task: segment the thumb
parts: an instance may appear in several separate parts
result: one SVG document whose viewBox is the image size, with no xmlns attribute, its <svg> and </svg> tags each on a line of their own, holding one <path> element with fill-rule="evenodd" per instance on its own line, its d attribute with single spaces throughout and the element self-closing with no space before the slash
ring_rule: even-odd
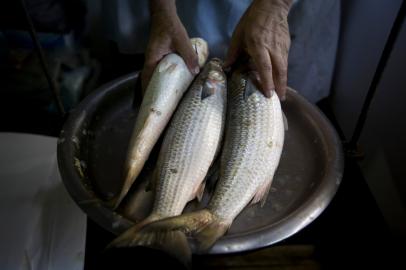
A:
<svg viewBox="0 0 406 270">
<path fill-rule="evenodd" d="M 198 62 L 198 56 L 193 47 L 190 41 L 190 39 L 186 38 L 187 42 L 178 42 L 177 50 L 178 52 L 185 62 L 191 73 L 195 75 L 199 73 L 200 70 Z"/>
</svg>

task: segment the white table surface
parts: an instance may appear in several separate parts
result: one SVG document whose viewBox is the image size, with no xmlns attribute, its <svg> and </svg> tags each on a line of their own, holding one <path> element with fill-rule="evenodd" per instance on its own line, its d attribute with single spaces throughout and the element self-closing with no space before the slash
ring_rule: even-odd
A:
<svg viewBox="0 0 406 270">
<path fill-rule="evenodd" d="M 41 269 L 67 269 L 71 270 L 83 269 L 85 248 L 86 230 L 86 216 L 73 201 L 67 192 L 62 182 L 58 171 L 56 157 L 57 138 L 29 134 L 9 133 L 0 133 L 0 269 L 28 269 L 32 270 Z"/>
</svg>

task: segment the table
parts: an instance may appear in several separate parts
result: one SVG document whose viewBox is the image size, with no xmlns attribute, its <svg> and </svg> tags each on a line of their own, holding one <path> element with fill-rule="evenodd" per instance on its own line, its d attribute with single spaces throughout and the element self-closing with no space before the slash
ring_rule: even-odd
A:
<svg viewBox="0 0 406 270">
<path fill-rule="evenodd" d="M 0 222 L 0 263 L 1 269 L 43 269 L 68 270 L 83 269 L 84 265 L 86 233 L 86 216 L 76 205 L 67 192 L 59 176 L 56 159 L 56 138 L 22 133 L 8 133 L 0 132 L 0 215 L 2 222 Z"/>
</svg>

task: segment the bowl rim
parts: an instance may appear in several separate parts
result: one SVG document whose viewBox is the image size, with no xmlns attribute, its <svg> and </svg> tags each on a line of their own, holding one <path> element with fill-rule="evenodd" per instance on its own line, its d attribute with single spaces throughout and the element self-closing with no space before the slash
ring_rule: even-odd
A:
<svg viewBox="0 0 406 270">
<path fill-rule="evenodd" d="M 336 193 L 341 182 L 344 168 L 344 160 L 342 144 L 337 133 L 331 123 L 322 112 L 293 89 L 287 89 L 287 99 L 297 99 L 312 117 L 317 119 L 319 127 L 323 134 L 328 148 L 329 163 L 324 176 L 327 181 L 322 181 L 302 204 L 278 222 L 271 224 L 260 229 L 237 235 L 226 235 L 218 240 L 209 253 L 216 254 L 234 253 L 256 249 L 274 244 L 296 233 L 309 224 L 320 215 L 329 204 Z M 89 104 L 94 104 L 103 99 L 104 95 L 110 91 L 127 83 L 136 81 L 141 72 L 137 71 L 118 78 L 113 81 L 101 86 L 90 94 L 71 111 L 60 133 L 57 145 L 57 157 L 59 170 L 64 184 L 70 195 L 81 209 L 95 222 L 112 233 L 117 234 L 135 223 L 118 213 L 111 210 L 109 204 L 96 197 L 93 191 L 85 186 L 79 173 L 73 161 L 75 157 L 76 149 L 75 143 L 71 140 L 80 130 L 81 125 L 86 117 Z"/>
</svg>

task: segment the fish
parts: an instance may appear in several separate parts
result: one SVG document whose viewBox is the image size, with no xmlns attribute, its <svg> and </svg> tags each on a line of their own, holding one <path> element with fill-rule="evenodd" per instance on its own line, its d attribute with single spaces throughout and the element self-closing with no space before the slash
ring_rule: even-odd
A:
<svg viewBox="0 0 406 270">
<path fill-rule="evenodd" d="M 143 100 L 133 128 L 129 144 L 127 156 L 124 165 L 123 175 L 124 182 L 120 192 L 113 199 L 113 208 L 116 209 L 128 192 L 135 180 L 139 175 L 147 160 L 151 152 L 171 118 L 182 97 L 195 77 L 189 70 L 184 61 L 177 53 L 172 53 L 165 56 L 159 63 L 155 69 L 145 92 Z M 206 41 L 200 38 L 191 38 L 191 42 L 197 54 L 200 67 L 204 65 L 208 57 L 208 46 Z"/>
<path fill-rule="evenodd" d="M 283 149 L 286 124 L 278 95 L 274 92 L 270 98 L 266 98 L 255 85 L 248 74 L 238 71 L 233 74 L 229 87 L 229 110 L 224 148 L 221 159 L 220 177 L 212 197 L 206 209 L 196 213 L 190 218 L 205 221 L 203 225 L 196 226 L 192 229 L 197 232 L 196 237 L 198 244 L 198 250 L 203 252 L 209 250 L 219 238 L 227 232 L 235 219 L 247 205 L 259 203 L 263 206 L 266 201 L 275 173 L 278 167 Z"/>
<path fill-rule="evenodd" d="M 204 180 L 220 149 L 225 125 L 227 100 L 226 76 L 222 69 L 222 62 L 217 59 L 212 59 L 205 66 L 203 70 L 198 76 L 180 103 L 170 123 L 161 147 L 155 172 L 155 180 L 154 184 L 155 196 L 153 210 L 147 218 L 125 232 L 114 240 L 110 246 L 118 247 L 140 245 L 154 246 L 158 245 L 163 246 L 170 253 L 176 253 L 183 247 L 188 250 L 186 236 L 181 233 L 173 233 L 163 234 L 159 231 L 149 230 L 148 224 L 158 220 L 179 215 L 182 213 L 187 203 L 197 197 L 199 201 L 203 194 L 205 184 Z"/>
<path fill-rule="evenodd" d="M 224 146 L 221 154 L 220 171 L 219 178 L 211 198 L 207 206 L 200 210 L 183 214 L 175 217 L 163 219 L 150 224 L 150 230 L 159 230 L 163 232 L 182 233 L 193 237 L 197 254 L 209 251 L 216 241 L 226 233 L 235 219 L 248 205 L 259 203 L 264 204 L 271 186 L 274 175 L 279 165 L 280 158 L 283 150 L 286 123 L 279 99 L 275 91 L 270 98 L 266 98 L 253 83 L 248 72 L 234 71 L 228 89 L 227 115 Z M 188 261 L 191 257 L 183 259 Z"/>
</svg>

